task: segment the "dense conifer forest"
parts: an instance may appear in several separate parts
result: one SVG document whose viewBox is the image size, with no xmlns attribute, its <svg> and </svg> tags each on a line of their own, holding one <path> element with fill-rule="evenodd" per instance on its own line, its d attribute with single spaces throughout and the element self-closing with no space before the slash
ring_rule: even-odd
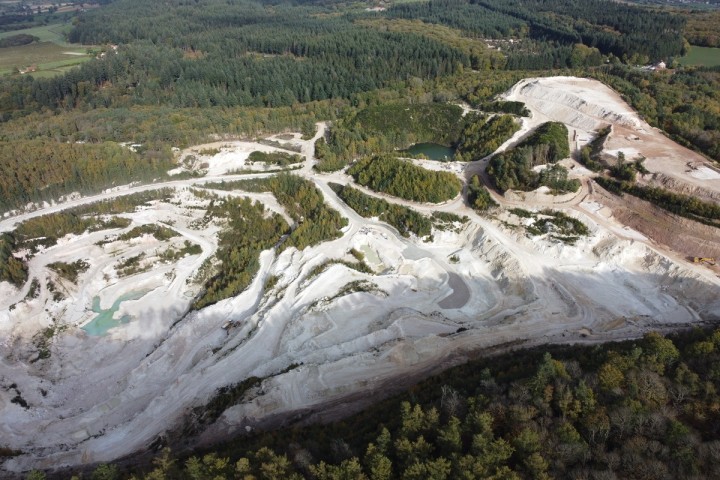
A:
<svg viewBox="0 0 720 480">
<path fill-rule="evenodd" d="M 686 48 L 682 35 L 701 37 L 711 43 L 702 15 L 593 0 L 563 0 L 559 2 L 502 2 L 498 0 L 444 0 L 393 5 L 384 12 L 368 12 L 357 6 L 332 2 L 298 2 L 290 5 L 265 1 L 177 0 L 161 3 L 136 0 L 116 0 L 78 15 L 67 39 L 102 46 L 104 55 L 60 76 L 49 78 L 13 75 L 0 78 L 0 153 L 3 159 L 0 211 L 50 199 L 72 191 L 91 193 L 116 184 L 160 178 L 172 159 L 170 148 L 198 143 L 213 135 L 241 137 L 292 129 L 311 135 L 316 121 L 341 119 L 318 144 L 319 170 L 337 170 L 357 157 L 405 148 L 413 142 L 428 141 L 454 146 L 461 142 L 454 132 L 461 127 L 448 101 L 463 100 L 488 112 L 503 108 L 492 99 L 523 76 L 549 74 L 535 69 L 582 69 L 575 72 L 595 76 L 622 92 L 651 123 L 668 131 L 675 139 L 718 160 L 718 71 L 691 67 L 668 75 L 621 66 L 663 59 L 671 63 Z M 418 113 L 410 125 L 400 115 L 400 104 Z M 102 144 L 109 141 L 141 145 L 134 151 Z M 396 124 L 370 131 L 378 118 L 394 119 Z M 54 160 L 44 172 L 36 167 L 50 152 Z M 522 114 L 522 106 L 514 106 L 504 113 Z M 613 66 L 594 68 L 607 62 Z"/>
</svg>

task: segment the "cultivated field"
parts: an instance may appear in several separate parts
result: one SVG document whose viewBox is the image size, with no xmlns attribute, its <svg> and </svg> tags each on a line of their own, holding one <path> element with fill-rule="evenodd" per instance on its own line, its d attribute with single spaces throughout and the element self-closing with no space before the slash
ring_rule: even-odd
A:
<svg viewBox="0 0 720 480">
<path fill-rule="evenodd" d="M 67 43 L 63 34 L 69 26 L 64 24 L 56 24 L 22 30 L 0 33 L 0 38 L 21 34 L 33 35 L 40 38 L 40 42 L 21 46 L 4 48 L 0 49 L 0 75 L 7 75 L 32 66 L 36 66 L 37 70 L 31 74 L 35 76 L 53 76 L 64 72 L 81 63 L 90 59 L 94 56 L 88 53 L 88 46 Z"/>
</svg>

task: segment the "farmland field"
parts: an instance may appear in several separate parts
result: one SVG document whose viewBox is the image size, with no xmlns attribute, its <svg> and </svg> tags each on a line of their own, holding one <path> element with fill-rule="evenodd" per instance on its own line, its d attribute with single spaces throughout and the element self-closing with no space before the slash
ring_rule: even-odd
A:
<svg viewBox="0 0 720 480">
<path fill-rule="evenodd" d="M 703 47 L 697 46 L 692 46 L 690 52 L 679 60 L 680 64 L 687 66 L 704 66 L 709 67 L 720 66 L 720 48 Z"/>
<path fill-rule="evenodd" d="M 45 26 L 0 33 L 0 38 L 21 34 L 33 35 L 41 40 L 37 43 L 0 49 L 0 75 L 12 74 L 15 68 L 22 69 L 33 65 L 37 66 L 37 71 L 32 75 L 46 77 L 63 73 L 74 66 L 90 59 L 92 55 L 87 53 L 88 47 L 76 44 L 71 44 L 65 41 L 64 32 L 71 27 L 67 23 L 59 23 Z"/>
<path fill-rule="evenodd" d="M 0 32 L 0 39 L 15 35 L 22 34 L 32 35 L 38 37 L 40 42 L 51 42 L 59 45 L 68 46 L 72 45 L 65 41 L 64 33 L 70 30 L 71 26 L 69 23 L 57 23 L 43 26 L 4 32 Z"/>
<path fill-rule="evenodd" d="M 58 73 L 70 66 L 77 65 L 92 58 L 86 52 L 87 48 L 79 46 L 74 47 L 62 46 L 48 42 L 39 43 L 0 49 L 0 75 L 6 75 L 12 73 L 15 67 L 22 68 L 35 64 L 38 68 L 38 72 L 51 72 Z"/>
</svg>

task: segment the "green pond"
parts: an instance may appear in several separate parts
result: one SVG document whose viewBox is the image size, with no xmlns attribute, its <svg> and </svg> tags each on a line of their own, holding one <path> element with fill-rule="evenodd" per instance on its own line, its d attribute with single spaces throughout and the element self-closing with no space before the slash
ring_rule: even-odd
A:
<svg viewBox="0 0 720 480">
<path fill-rule="evenodd" d="M 82 328 L 91 336 L 103 336 L 111 329 L 123 324 L 127 324 L 132 318 L 128 315 L 124 315 L 118 319 L 113 318 L 114 314 L 118 311 L 121 303 L 125 301 L 134 300 L 138 300 L 148 293 L 147 289 L 142 291 L 132 291 L 124 294 L 117 298 L 110 308 L 105 310 L 100 308 L 100 299 L 97 295 L 93 299 L 92 311 L 98 314 L 97 316 Z"/>
<path fill-rule="evenodd" d="M 720 48 L 716 48 L 695 46 L 691 46 L 689 53 L 678 60 L 681 65 L 690 66 L 704 66 L 709 67 L 720 66 Z"/>
<path fill-rule="evenodd" d="M 403 152 L 411 156 L 415 156 L 422 154 L 429 159 L 439 161 L 451 161 L 454 155 L 454 149 L 435 143 L 418 143 L 413 145 Z"/>
</svg>

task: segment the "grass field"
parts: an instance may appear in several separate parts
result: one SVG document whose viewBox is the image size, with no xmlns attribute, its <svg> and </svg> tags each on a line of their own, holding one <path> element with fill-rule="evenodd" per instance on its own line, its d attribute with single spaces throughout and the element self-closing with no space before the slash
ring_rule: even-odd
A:
<svg viewBox="0 0 720 480">
<path fill-rule="evenodd" d="M 700 65 L 709 67 L 720 66 L 720 48 L 712 48 L 708 47 L 692 46 L 690 51 L 687 55 L 680 58 L 679 63 L 686 66 L 700 66 Z"/>
<path fill-rule="evenodd" d="M 90 59 L 93 55 L 87 53 L 88 46 L 66 43 L 64 34 L 70 27 L 70 23 L 59 23 L 45 26 L 0 33 L 0 38 L 23 33 L 36 36 L 41 40 L 37 43 L 0 49 L 0 75 L 12 74 L 16 68 L 20 69 L 35 65 L 39 68 L 32 75 L 38 77 L 49 77 L 63 73 L 75 66 Z"/>
<path fill-rule="evenodd" d="M 48 42 L 39 43 L 0 49 L 0 75 L 6 75 L 12 73 L 15 67 L 20 68 L 24 68 L 35 64 L 38 68 L 38 72 L 51 72 L 57 69 L 65 68 L 79 64 L 90 59 L 92 57 L 86 53 L 88 47 L 80 46 L 62 46 Z"/>
<path fill-rule="evenodd" d="M 69 23 L 64 24 L 53 24 L 45 26 L 31 28 L 20 30 L 4 32 L 0 32 L 0 38 L 3 38 L 19 34 L 26 34 L 38 37 L 40 42 L 51 42 L 61 46 L 72 46 L 65 41 L 64 35 L 71 27 Z M 2 54 L 1 49 L 0 54 Z"/>
</svg>

